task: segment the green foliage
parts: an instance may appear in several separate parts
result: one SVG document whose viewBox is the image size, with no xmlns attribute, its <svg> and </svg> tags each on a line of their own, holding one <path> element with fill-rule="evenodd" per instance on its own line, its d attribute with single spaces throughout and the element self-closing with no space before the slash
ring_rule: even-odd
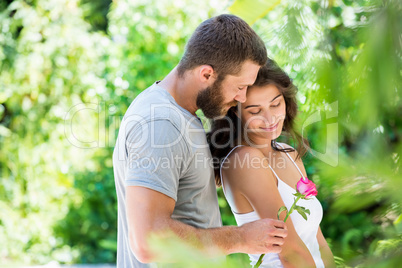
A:
<svg viewBox="0 0 402 268">
<path fill-rule="evenodd" d="M 325 212 L 321 227 L 331 246 L 334 253 L 354 265 L 361 264 L 383 267 L 382 263 L 396 263 L 400 258 L 400 230 L 393 223 L 401 213 L 401 176 L 402 131 L 401 72 L 401 37 L 402 31 L 401 4 L 397 1 L 331 1 L 327 2 L 313 1 L 294 2 L 282 0 L 281 4 L 255 25 L 266 41 L 271 57 L 277 60 L 291 76 L 299 89 L 300 108 L 302 113 L 298 121 L 304 136 L 310 140 L 313 154 L 304 161 L 309 176 L 316 181 L 319 188 L 319 198 L 322 202 Z M 381 245 L 387 245 L 384 249 L 387 253 L 383 252 Z"/>
<path fill-rule="evenodd" d="M 88 1 L 46 0 L 0 2 L 0 225 L 0 263 L 46 263 L 53 260 L 63 263 L 82 262 L 87 263 L 114 262 L 116 247 L 116 203 L 111 156 L 121 118 L 136 95 L 169 72 L 178 63 L 186 41 L 200 21 L 224 11 L 225 6 L 214 1 L 201 2 L 177 1 Z M 318 186 L 319 198 L 324 208 L 324 217 L 321 227 L 335 255 L 338 267 L 358 266 L 365 267 L 397 267 L 401 260 L 402 208 L 401 187 L 402 119 L 401 84 L 401 4 L 397 1 L 295 1 L 261 2 L 260 9 L 244 13 L 244 6 L 251 7 L 251 1 L 235 1 L 230 10 L 246 14 L 266 43 L 270 55 L 288 72 L 298 87 L 301 113 L 298 123 L 303 134 L 311 141 L 312 154 L 304 160 L 308 175 Z M 218 194 L 223 223 L 230 226 L 236 223 L 220 188 Z M 191 267 L 196 259 L 204 266 L 223 266 L 222 262 L 211 263 L 191 251 L 182 266 Z M 243 254 L 232 254 L 228 266 L 248 265 L 248 257 Z M 172 241 L 170 248 L 181 248 Z M 258 19 L 268 9 L 268 15 Z"/>
<path fill-rule="evenodd" d="M 2 263 L 18 261 L 29 263 L 44 263 L 54 260 L 71 263 L 79 253 L 65 246 L 63 239 L 52 232 L 56 222 L 63 219 L 68 212 L 71 201 L 78 206 L 85 200 L 74 187 L 76 173 L 90 170 L 94 163 L 93 157 L 94 151 L 80 149 L 71 145 L 65 134 L 65 116 L 69 109 L 75 105 L 90 102 L 94 96 L 91 92 L 105 91 L 105 81 L 102 77 L 105 65 L 98 62 L 109 40 L 101 34 L 88 32 L 89 25 L 82 20 L 80 9 L 75 1 L 36 1 L 29 3 L 22 1 L 14 1 L 1 13 L 0 40 L 1 45 L 0 56 L 0 105 L 1 109 L 0 140 L 1 152 L 0 157 L 1 195 L 0 239 L 2 246 L 0 258 Z M 82 129 L 81 134 L 91 139 L 97 126 L 97 114 L 89 114 L 84 118 L 75 118 L 87 122 L 87 128 Z M 78 227 L 82 222 L 77 220 L 74 224 Z M 97 239 L 103 239 L 101 233 Z"/>
<path fill-rule="evenodd" d="M 110 6 L 112 2 L 111 0 L 94 1 L 86 0 L 81 0 L 79 5 L 82 8 L 84 19 L 92 25 L 93 30 L 98 30 L 106 32 L 108 27 L 108 22 L 107 15 L 109 11 Z"/>
<path fill-rule="evenodd" d="M 81 262 L 86 263 L 114 262 L 116 249 L 116 203 L 111 156 L 122 115 L 136 95 L 171 70 L 180 58 L 187 38 L 201 21 L 215 14 L 213 9 L 205 9 L 204 3 L 188 5 L 184 2 L 156 1 L 120 1 L 113 3 L 107 18 L 104 11 L 109 2 L 95 3 L 87 1 L 13 1 L 0 15 L 0 71 L 0 176 L 2 182 L 0 186 L 0 243 L 4 246 L 1 251 L 0 259 L 2 263 L 46 263 L 53 260 L 63 263 Z M 103 29 L 108 24 L 107 34 L 95 31 Z"/>
<path fill-rule="evenodd" d="M 270 11 L 278 5 L 282 0 L 273 1 L 269 1 L 259 0 L 251 1 L 237 0 L 227 9 L 233 14 L 235 14 L 240 17 L 244 20 L 250 25 L 254 23 L 259 19 L 263 17 Z"/>
</svg>

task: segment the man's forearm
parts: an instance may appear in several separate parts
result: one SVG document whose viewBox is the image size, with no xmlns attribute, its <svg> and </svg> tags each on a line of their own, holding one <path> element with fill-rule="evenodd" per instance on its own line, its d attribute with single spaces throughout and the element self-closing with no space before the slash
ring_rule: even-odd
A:
<svg viewBox="0 0 402 268">
<path fill-rule="evenodd" d="M 274 253 L 279 253 L 284 242 L 284 238 L 287 234 L 286 226 L 283 222 L 270 219 L 263 219 L 253 222 L 244 224 L 240 227 L 232 226 L 226 226 L 218 228 L 205 229 L 197 228 L 169 218 L 158 222 L 154 227 L 152 232 L 166 239 L 178 238 L 185 243 L 208 254 L 211 257 L 239 252 L 251 254 Z M 170 233 L 170 235 L 165 235 Z"/>
<path fill-rule="evenodd" d="M 212 257 L 221 255 L 225 255 L 241 251 L 242 240 L 242 232 L 241 228 L 234 226 L 226 226 L 218 228 L 203 229 L 194 227 L 176 220 L 170 219 L 159 225 L 154 232 L 160 239 L 172 239 L 177 238 L 179 239 L 188 245 L 203 252 Z M 154 253 L 156 259 L 158 259 L 158 254 Z"/>
</svg>

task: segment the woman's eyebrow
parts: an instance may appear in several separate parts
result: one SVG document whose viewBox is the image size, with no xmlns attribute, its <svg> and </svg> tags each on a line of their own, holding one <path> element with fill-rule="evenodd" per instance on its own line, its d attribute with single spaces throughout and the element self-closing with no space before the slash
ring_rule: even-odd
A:
<svg viewBox="0 0 402 268">
<path fill-rule="evenodd" d="M 246 109 L 254 107 L 259 107 L 262 105 L 249 105 L 244 108 Z"/>
<path fill-rule="evenodd" d="M 249 105 L 244 108 L 245 109 L 251 108 L 254 107 L 259 107 L 262 105 L 257 104 L 255 105 Z M 279 97 L 283 95 L 281 94 L 278 95 L 271 100 L 271 102 L 272 102 Z"/>
<path fill-rule="evenodd" d="M 281 94 L 278 95 L 274 98 L 270 101 L 272 102 L 279 97 L 283 95 Z"/>
</svg>

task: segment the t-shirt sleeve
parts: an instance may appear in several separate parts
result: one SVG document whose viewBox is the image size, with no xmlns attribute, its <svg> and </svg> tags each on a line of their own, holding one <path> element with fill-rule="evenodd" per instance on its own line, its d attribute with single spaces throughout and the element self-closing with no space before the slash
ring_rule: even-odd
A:
<svg viewBox="0 0 402 268">
<path fill-rule="evenodd" d="M 180 178 L 185 169 L 185 163 L 188 158 L 188 151 L 187 144 L 179 130 L 168 120 L 157 120 L 138 125 L 133 129 L 128 129 L 126 139 L 126 147 L 128 159 L 125 182 L 125 186 L 142 186 L 162 193 L 172 198 L 177 202 L 177 192 Z"/>
</svg>

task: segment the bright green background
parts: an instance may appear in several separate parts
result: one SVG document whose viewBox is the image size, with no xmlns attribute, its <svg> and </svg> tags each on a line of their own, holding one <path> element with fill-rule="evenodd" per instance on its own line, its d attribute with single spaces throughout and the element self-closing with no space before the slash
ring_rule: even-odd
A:
<svg viewBox="0 0 402 268">
<path fill-rule="evenodd" d="M 0 2 L 0 263 L 45 264 L 53 260 L 63 263 L 102 263 L 115 261 L 116 243 L 116 201 L 111 156 L 121 118 L 135 96 L 155 81 L 162 78 L 175 66 L 182 55 L 185 43 L 198 24 L 209 17 L 226 12 L 237 14 L 249 22 L 266 43 L 269 53 L 288 73 L 299 88 L 300 114 L 299 125 L 315 153 L 303 159 L 309 176 L 319 187 L 319 197 L 324 209 L 324 218 L 321 227 L 341 267 L 397 267 L 402 261 L 402 174 L 401 165 L 402 143 L 402 73 L 401 69 L 402 11 L 400 1 L 349 0 L 265 1 L 238 0 L 233 2 L 170 0 L 115 1 L 18 0 Z M 220 189 L 219 198 L 224 224 L 236 224 Z M 228 258 L 237 262 L 247 262 L 247 256 L 236 254 Z M 211 268 L 211 263 L 199 261 Z"/>
</svg>

